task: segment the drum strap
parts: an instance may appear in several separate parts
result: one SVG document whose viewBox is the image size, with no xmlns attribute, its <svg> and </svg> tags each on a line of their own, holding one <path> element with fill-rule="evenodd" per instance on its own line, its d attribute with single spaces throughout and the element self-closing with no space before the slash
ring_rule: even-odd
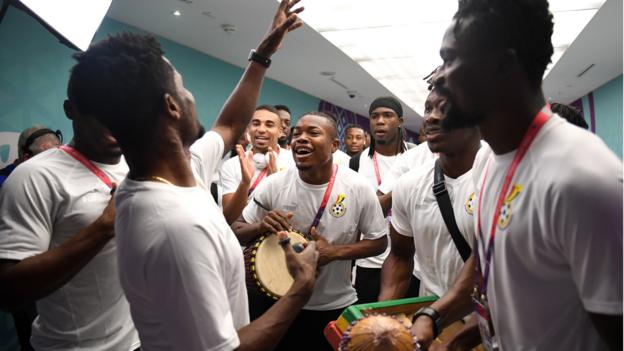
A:
<svg viewBox="0 0 624 351">
<path fill-rule="evenodd" d="M 333 169 L 332 175 L 326 188 L 322 201 L 310 228 L 308 232 L 309 234 L 312 227 L 317 227 L 323 214 L 329 200 L 335 180 L 338 168 L 338 165 L 334 164 Z"/>
</svg>

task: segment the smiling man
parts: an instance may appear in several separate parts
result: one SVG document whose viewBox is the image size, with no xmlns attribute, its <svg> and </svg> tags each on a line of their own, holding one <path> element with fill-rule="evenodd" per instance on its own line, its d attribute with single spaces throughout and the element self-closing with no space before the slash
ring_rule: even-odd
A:
<svg viewBox="0 0 624 351">
<path fill-rule="evenodd" d="M 256 108 L 252 117 L 248 130 L 252 147 L 250 151 L 238 150 L 239 156 L 230 159 L 223 164 L 219 173 L 223 197 L 222 196 L 223 213 L 228 223 L 234 222 L 240 215 L 247 202 L 248 197 L 252 194 L 258 185 L 266 178 L 277 171 L 282 170 L 294 165 L 291 152 L 279 146 L 278 141 L 283 130 L 282 121 L 278 112 L 274 107 L 267 105 L 261 105 Z"/>
<path fill-rule="evenodd" d="M 477 197 L 474 211 L 476 244 L 474 252 L 477 272 L 473 298 L 478 323 L 482 341 L 486 349 L 517 350 L 622 350 L 622 162 L 597 136 L 570 124 L 550 110 L 542 91 L 542 78 L 552 55 L 553 18 L 547 0 L 461 0 L 454 21 L 445 33 L 440 52 L 444 64 L 434 80 L 435 88 L 449 99 L 443 126 L 448 129 L 477 125 L 487 144 L 476 155 L 473 171 Z M 438 309 L 443 321 L 466 305 L 467 296 L 463 294 Z M 449 349 L 455 349 L 461 341 L 460 337 L 450 341 Z"/>
<path fill-rule="evenodd" d="M 241 218 L 232 226 L 240 241 L 246 243 L 263 233 L 294 229 L 308 235 L 316 241 L 320 256 L 319 260 L 320 272 L 311 298 L 286 335 L 284 341 L 280 346 L 281 350 L 299 350 L 303 342 L 307 350 L 332 350 L 323 335 L 323 329 L 329 321 L 336 319 L 344 308 L 356 302 L 358 298 L 350 280 L 351 260 L 377 255 L 386 248 L 387 227 L 379 204 L 373 190 L 362 177 L 348 168 L 334 164 L 332 156 L 339 144 L 335 121 L 331 116 L 321 112 L 311 112 L 300 118 L 294 130 L 291 146 L 296 166 L 271 177 L 261 184 L 253 195 L 253 199 L 244 210 Z M 363 240 L 358 240 L 361 232 Z"/>
</svg>

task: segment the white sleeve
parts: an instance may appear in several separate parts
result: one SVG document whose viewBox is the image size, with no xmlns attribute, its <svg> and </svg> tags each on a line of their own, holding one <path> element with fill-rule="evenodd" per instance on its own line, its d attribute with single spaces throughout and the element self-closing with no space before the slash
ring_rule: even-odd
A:
<svg viewBox="0 0 624 351">
<path fill-rule="evenodd" d="M 548 217 L 555 240 L 569 266 L 580 297 L 586 310 L 590 312 L 606 314 L 622 314 L 623 276 L 622 264 L 623 238 L 622 172 L 620 163 L 619 167 L 611 170 L 609 177 L 600 177 L 591 172 L 575 172 L 576 174 L 565 176 L 558 189 L 552 189 L 547 198 L 551 200 L 551 207 L 547 209 Z M 590 168 L 601 166 L 604 171 L 610 168 L 597 160 Z"/>
<path fill-rule="evenodd" d="M 398 233 L 405 236 L 414 237 L 410 226 L 409 216 L 407 203 L 408 199 L 405 198 L 405 194 L 408 190 L 406 181 L 400 180 L 396 185 L 392 195 L 392 211 L 391 224 Z"/>
<path fill-rule="evenodd" d="M 53 189 L 59 186 L 55 184 L 55 178 L 47 176 L 35 166 L 27 162 L 18 166 L 8 178 L 0 190 L 0 259 L 21 260 L 39 254 L 48 250 L 50 244 L 54 223 L 55 214 L 60 200 L 59 189 Z"/>
<path fill-rule="evenodd" d="M 179 350 L 233 350 L 239 346 L 239 341 L 228 299 L 228 294 L 223 276 L 227 270 L 222 264 L 220 247 L 202 227 L 181 224 L 175 225 L 171 223 L 171 228 L 167 228 L 168 235 L 165 242 L 145 260 L 146 283 L 153 306 L 160 306 L 156 310 L 164 324 L 164 330 L 174 349 Z M 171 240 L 172 237 L 178 237 L 181 230 L 180 225 L 184 234 L 184 240 Z"/>
<path fill-rule="evenodd" d="M 258 203 L 267 208 L 272 210 L 272 202 L 270 196 L 271 193 L 270 188 L 271 181 L 267 178 L 257 186 L 252 195 L 246 206 L 243 210 L 242 215 L 243 219 L 248 223 L 255 223 L 259 222 L 268 214 L 267 210 L 258 205 Z"/>
<path fill-rule="evenodd" d="M 372 187 L 363 182 L 359 188 L 361 189 L 356 189 L 358 200 L 361 206 L 360 219 L 359 217 L 358 229 L 362 235 L 363 239 L 373 240 L 388 235 L 388 226 L 378 199 Z"/>
<path fill-rule="evenodd" d="M 240 170 L 240 161 L 237 155 L 224 163 L 220 170 L 219 176 L 223 195 L 228 194 L 235 193 L 239 186 L 242 179 L 242 176 Z"/>
<path fill-rule="evenodd" d="M 220 134 L 213 131 L 209 131 L 191 145 L 190 149 L 191 153 L 191 165 L 196 174 L 204 184 L 208 185 L 212 182 L 214 174 L 219 165 L 224 153 L 224 142 Z"/>
</svg>

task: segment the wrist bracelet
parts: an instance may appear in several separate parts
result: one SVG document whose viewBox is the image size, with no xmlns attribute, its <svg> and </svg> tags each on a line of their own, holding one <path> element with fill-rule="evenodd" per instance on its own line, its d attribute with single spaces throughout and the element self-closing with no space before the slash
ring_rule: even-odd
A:
<svg viewBox="0 0 624 351">
<path fill-rule="evenodd" d="M 266 68 L 270 68 L 269 67 L 271 63 L 271 59 L 260 54 L 254 49 L 252 49 L 248 57 L 248 61 L 253 61 L 261 65 Z"/>
<path fill-rule="evenodd" d="M 417 311 L 413 318 L 413 320 L 414 324 L 416 320 L 420 315 L 425 315 L 432 319 L 433 323 L 433 337 L 435 338 L 439 335 L 440 331 L 440 324 L 441 320 L 440 315 L 436 310 L 430 307 L 423 307 Z"/>
</svg>

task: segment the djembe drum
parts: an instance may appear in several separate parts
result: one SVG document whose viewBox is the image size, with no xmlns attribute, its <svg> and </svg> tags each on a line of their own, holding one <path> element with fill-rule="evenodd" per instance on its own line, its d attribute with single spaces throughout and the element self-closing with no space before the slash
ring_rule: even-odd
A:
<svg viewBox="0 0 624 351">
<path fill-rule="evenodd" d="M 248 289 L 269 297 L 276 300 L 283 296 L 290 288 L 294 281 L 287 268 L 285 255 L 283 249 L 279 244 L 279 240 L 276 234 L 266 234 L 261 236 L 245 249 L 244 253 L 246 272 L 246 281 Z M 292 230 L 288 235 L 291 245 L 300 244 L 304 244 L 308 242 L 303 234 Z"/>
</svg>

